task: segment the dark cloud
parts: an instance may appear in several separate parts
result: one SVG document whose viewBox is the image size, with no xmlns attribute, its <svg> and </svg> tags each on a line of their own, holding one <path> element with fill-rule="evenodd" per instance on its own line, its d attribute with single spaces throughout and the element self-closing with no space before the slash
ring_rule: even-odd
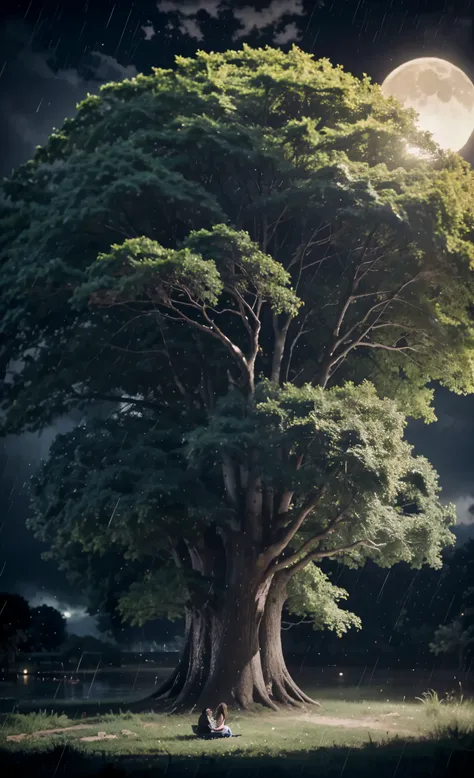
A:
<svg viewBox="0 0 474 778">
<path fill-rule="evenodd" d="M 257 8 L 253 5 L 245 5 L 242 9 L 234 9 L 234 14 L 239 23 L 239 27 L 234 36 L 237 39 L 245 38 L 253 32 L 260 32 L 274 29 L 281 40 L 277 41 L 274 37 L 276 43 L 288 43 L 299 38 L 300 33 L 296 23 L 296 18 L 305 16 L 305 10 L 302 0 L 274 0 L 263 8 Z M 297 37 L 291 38 L 292 31 Z M 282 25 L 285 33 L 280 29 Z M 315 0 L 315 5 L 319 4 Z"/>
<path fill-rule="evenodd" d="M 233 0 L 158 0 L 157 7 L 160 12 L 169 15 L 169 24 L 183 35 L 199 41 L 204 40 L 203 22 L 208 17 L 215 20 L 225 17 L 235 22 L 234 40 L 244 39 L 254 33 L 264 33 L 272 35 L 275 44 L 284 44 L 299 40 L 301 33 L 297 24 L 307 14 L 308 8 L 321 5 L 320 0 L 315 0 L 309 5 L 300 0 L 270 0 L 262 7 L 261 2 L 238 3 Z"/>
<path fill-rule="evenodd" d="M 135 76 L 137 71 L 134 65 L 123 66 L 112 56 L 96 50 L 84 52 L 76 67 L 60 67 L 57 62 L 55 49 L 40 47 L 27 24 L 17 20 L 10 20 L 0 34 L 0 46 L 5 62 L 0 79 L 0 145 L 2 150 L 0 172 L 6 174 L 30 157 L 35 147 L 45 142 L 53 127 L 60 127 L 65 118 L 74 115 L 77 104 L 89 93 L 96 93 L 102 84 L 114 80 L 118 81 Z"/>
<path fill-rule="evenodd" d="M 0 503 L 2 507 L 0 524 L 1 528 L 0 543 L 0 588 L 18 591 L 18 583 L 38 589 L 38 581 L 50 588 L 59 587 L 67 593 L 74 595 L 64 576 L 53 563 L 42 560 L 41 556 L 45 548 L 25 526 L 25 519 L 29 513 L 30 491 L 30 480 L 43 460 L 47 457 L 52 441 L 57 434 L 66 432 L 73 428 L 77 421 L 72 419 L 59 419 L 54 426 L 46 429 L 41 433 L 26 433 L 22 435 L 8 437 L 0 441 Z"/>
<path fill-rule="evenodd" d="M 443 500 L 456 502 L 458 523 L 473 523 L 474 518 L 469 512 L 470 505 L 474 503 L 474 396 L 460 397 L 441 388 L 435 394 L 435 406 L 438 422 L 427 425 L 419 421 L 411 422 L 408 427 L 408 438 L 415 446 L 417 452 L 426 456 L 438 471 L 443 492 Z"/>
<path fill-rule="evenodd" d="M 17 585 L 16 591 L 24 597 L 32 607 L 37 607 L 43 605 L 47 605 L 58 610 L 64 615 L 67 620 L 67 629 L 69 634 L 75 634 L 80 636 L 87 635 L 100 636 L 96 618 L 88 613 L 86 609 L 87 605 L 86 599 L 80 600 L 77 595 L 73 596 L 69 596 L 65 593 L 58 595 L 54 594 L 43 587 L 40 592 L 33 584 L 25 583 L 20 581 Z"/>
</svg>

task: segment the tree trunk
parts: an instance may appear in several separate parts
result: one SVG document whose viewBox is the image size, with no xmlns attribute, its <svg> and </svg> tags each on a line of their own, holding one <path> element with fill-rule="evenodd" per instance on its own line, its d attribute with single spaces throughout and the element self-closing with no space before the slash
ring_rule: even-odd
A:
<svg viewBox="0 0 474 778">
<path fill-rule="evenodd" d="M 186 699 L 186 704 L 192 705 L 193 698 L 197 699 L 200 690 L 207 677 L 209 662 L 209 649 L 210 615 L 205 609 L 199 610 L 187 610 L 185 625 L 185 641 L 179 663 L 169 678 L 152 694 L 152 699 L 172 700 L 174 705 L 180 706 L 182 698 Z"/>
<path fill-rule="evenodd" d="M 195 610 L 187 615 L 185 644 L 178 666 L 172 675 L 153 695 L 153 699 L 161 699 L 169 703 L 172 710 L 212 707 L 223 701 L 232 706 L 247 708 L 255 701 L 275 710 L 277 706 L 270 697 L 265 686 L 260 657 L 259 628 L 265 604 L 269 584 L 251 584 L 250 580 L 244 580 L 226 593 L 225 600 L 220 607 Z"/>
<path fill-rule="evenodd" d="M 276 709 L 266 690 L 262 671 L 258 635 L 266 598 L 267 584 L 261 587 L 257 585 L 253 586 L 249 583 L 239 587 L 240 597 L 235 591 L 228 594 L 226 606 L 215 619 L 211 640 L 211 652 L 209 676 L 201 694 L 200 702 L 211 705 L 215 702 L 224 701 L 242 708 L 247 708 L 254 702 L 258 702 L 268 707 Z"/>
<path fill-rule="evenodd" d="M 290 578 L 288 573 L 282 571 L 274 576 L 268 594 L 259 636 L 261 652 L 261 659 L 264 679 L 267 691 L 272 698 L 283 704 L 294 705 L 305 703 L 320 705 L 303 692 L 293 680 L 288 670 L 284 659 L 281 638 L 281 624 L 283 607 L 287 597 L 287 584 Z"/>
<path fill-rule="evenodd" d="M 286 586 L 289 578 L 284 571 L 275 576 L 270 585 L 259 586 L 248 583 L 237 588 L 244 594 L 238 598 L 235 590 L 227 595 L 221 608 L 213 610 L 208 607 L 188 613 L 186 620 L 186 638 L 180 662 L 172 675 L 153 695 L 153 699 L 163 699 L 172 711 L 213 708 L 222 700 L 229 705 L 246 709 L 255 701 L 276 711 L 278 704 L 297 706 L 306 703 L 320 705 L 302 691 L 293 680 L 287 668 L 283 655 L 281 639 L 281 624 L 282 610 L 287 597 Z"/>
<path fill-rule="evenodd" d="M 174 710 L 214 707 L 221 701 L 242 708 L 248 708 L 254 701 L 276 710 L 276 703 L 293 704 L 313 701 L 299 689 L 289 674 L 284 661 L 281 642 L 281 618 L 283 605 L 287 597 L 286 585 L 290 577 L 287 571 L 282 571 L 271 579 L 265 578 L 265 571 L 255 557 L 252 538 L 243 533 L 234 533 L 226 538 L 225 545 L 213 548 L 209 539 L 199 548 L 189 546 L 189 556 L 193 570 L 209 577 L 219 579 L 219 566 L 225 553 L 225 573 L 217 590 L 204 602 L 202 598 L 194 598 L 194 603 L 187 613 L 184 649 L 178 666 L 171 676 L 153 695 L 153 699 L 162 699 Z"/>
</svg>

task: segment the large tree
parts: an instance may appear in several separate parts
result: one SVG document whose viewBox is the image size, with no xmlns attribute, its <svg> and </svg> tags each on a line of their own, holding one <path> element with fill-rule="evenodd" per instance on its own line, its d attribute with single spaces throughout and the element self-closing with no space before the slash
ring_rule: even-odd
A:
<svg viewBox="0 0 474 778">
<path fill-rule="evenodd" d="M 178 669 L 161 691 L 180 705 L 223 697 L 243 705 L 305 700 L 286 670 L 279 641 L 282 604 L 291 592 L 295 610 L 315 610 L 314 599 L 328 596 L 328 583 L 317 566 L 318 560 L 339 555 L 347 564 L 361 564 L 368 556 L 383 564 L 440 565 L 440 550 L 451 541 L 452 510 L 440 504 L 436 473 L 403 442 L 404 413 L 432 418 L 430 381 L 438 381 L 456 392 L 472 391 L 472 232 L 473 176 L 459 156 L 441 152 L 400 105 L 383 97 L 378 87 L 294 49 L 290 52 L 244 49 L 177 60 L 175 69 L 107 86 L 81 103 L 77 113 L 4 184 L 1 290 L 2 364 L 7 372 L 3 403 L 7 430 L 37 429 L 73 409 L 110 401 L 115 409 L 107 420 L 92 419 L 58 440 L 37 482 L 34 527 L 59 559 L 114 552 L 142 565 L 143 574 L 121 601 L 125 611 L 155 592 L 157 614 L 180 607 L 186 612 L 186 646 Z"/>
</svg>

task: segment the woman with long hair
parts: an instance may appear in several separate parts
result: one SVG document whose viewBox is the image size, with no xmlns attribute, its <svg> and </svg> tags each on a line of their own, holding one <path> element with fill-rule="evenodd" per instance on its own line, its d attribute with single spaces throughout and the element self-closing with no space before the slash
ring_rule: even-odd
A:
<svg viewBox="0 0 474 778">
<path fill-rule="evenodd" d="M 222 701 L 218 706 L 215 713 L 215 725 L 212 729 L 212 737 L 232 737 L 232 733 L 230 729 L 226 724 L 226 720 L 228 711 L 227 705 Z"/>
</svg>

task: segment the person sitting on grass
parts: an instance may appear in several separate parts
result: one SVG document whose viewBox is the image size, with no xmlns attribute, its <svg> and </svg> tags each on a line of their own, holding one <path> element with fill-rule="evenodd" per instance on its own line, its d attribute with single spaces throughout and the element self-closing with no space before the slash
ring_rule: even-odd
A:
<svg viewBox="0 0 474 778">
<path fill-rule="evenodd" d="M 201 714 L 198 721 L 198 725 L 192 725 L 192 729 L 195 735 L 204 739 L 214 739 L 234 737 L 238 737 L 240 735 L 233 735 L 230 729 L 225 723 L 228 709 L 226 703 L 220 703 L 216 710 L 215 719 L 213 718 L 211 709 L 207 708 Z"/>
<path fill-rule="evenodd" d="M 216 725 L 216 723 L 213 717 L 211 708 L 208 708 L 203 710 L 198 720 L 197 727 L 193 727 L 193 730 L 198 737 L 206 737 L 210 736 L 213 729 Z"/>
<path fill-rule="evenodd" d="M 226 724 L 226 721 L 228 709 L 226 704 L 222 702 L 218 706 L 216 710 L 215 717 L 215 726 L 212 726 L 211 731 L 211 738 L 228 737 L 232 737 L 232 733 L 230 729 Z"/>
</svg>

